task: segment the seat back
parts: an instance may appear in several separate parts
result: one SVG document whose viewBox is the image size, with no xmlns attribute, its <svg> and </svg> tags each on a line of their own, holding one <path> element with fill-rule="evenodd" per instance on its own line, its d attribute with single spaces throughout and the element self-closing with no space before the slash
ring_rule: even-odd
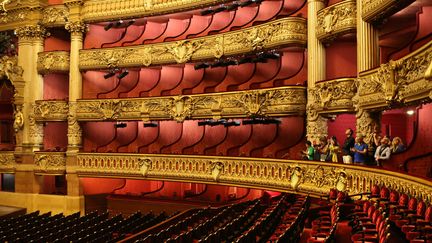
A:
<svg viewBox="0 0 432 243">
<path fill-rule="evenodd" d="M 402 194 L 401 196 L 400 194 L 398 205 L 401 206 L 406 206 L 408 202 L 409 198 L 407 194 Z"/>
<path fill-rule="evenodd" d="M 373 185 L 371 188 L 371 197 L 379 197 L 380 191 L 380 187 L 377 185 Z"/>
<path fill-rule="evenodd" d="M 422 216 L 423 217 L 425 213 L 426 209 L 426 203 L 422 201 L 420 201 L 419 203 L 418 201 L 416 213 L 418 216 Z"/>
<path fill-rule="evenodd" d="M 396 191 L 392 190 L 390 193 L 389 201 L 393 203 L 394 203 L 398 202 L 399 198 L 399 193 Z"/>
<path fill-rule="evenodd" d="M 408 210 L 413 210 L 414 212 L 417 208 L 417 199 L 413 197 L 413 198 L 410 199 L 408 203 Z"/>
<path fill-rule="evenodd" d="M 380 199 L 385 199 L 385 200 L 389 199 L 390 194 L 390 190 L 387 187 L 383 186 L 380 191 Z"/>
</svg>

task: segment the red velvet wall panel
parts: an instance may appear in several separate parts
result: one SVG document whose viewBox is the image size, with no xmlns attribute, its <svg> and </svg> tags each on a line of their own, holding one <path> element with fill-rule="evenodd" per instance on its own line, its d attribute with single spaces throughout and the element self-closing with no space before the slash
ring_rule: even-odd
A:
<svg viewBox="0 0 432 243">
<path fill-rule="evenodd" d="M 196 146 L 194 152 L 194 154 L 217 155 L 216 152 L 217 147 L 225 141 L 228 132 L 228 128 L 226 128 L 223 126 L 217 126 L 213 127 L 209 126 L 205 126 L 205 136 L 201 142 L 201 143 Z M 235 120 L 239 122 L 241 121 L 239 120 Z"/>
<path fill-rule="evenodd" d="M 44 82 L 43 89 L 43 99 L 46 100 L 54 99 L 55 100 L 66 99 L 69 95 L 69 75 L 67 74 L 55 73 L 51 73 L 49 74 L 45 74 L 43 78 Z"/>
<path fill-rule="evenodd" d="M 44 139 L 43 137 L 44 150 L 50 150 L 55 149 L 60 150 L 61 148 L 64 152 L 66 148 L 68 143 L 67 136 L 67 126 L 68 128 L 67 122 L 45 122 L 45 124 L 43 128 L 43 133 Z"/>
<path fill-rule="evenodd" d="M 338 143 L 342 145 L 345 140 L 346 136 L 345 133 L 346 129 L 350 128 L 354 130 L 355 132 L 356 126 L 356 119 L 355 114 L 342 114 L 336 116 L 335 120 L 328 120 L 328 134 L 331 138 L 331 136 L 336 136 Z"/>
<path fill-rule="evenodd" d="M 356 46 L 355 42 L 339 41 L 333 43 L 326 48 L 326 79 L 332 79 L 344 77 L 353 77 L 357 75 L 357 53 Z"/>
<path fill-rule="evenodd" d="M 247 143 L 243 144 L 239 151 L 239 156 L 256 157 L 263 157 L 259 150 L 269 145 L 276 139 L 278 130 L 278 125 L 272 124 L 257 124 L 253 126 L 253 132 L 250 138 Z M 251 152 L 254 151 L 254 153 Z"/>
<path fill-rule="evenodd" d="M 236 13 L 236 17 L 233 22 L 230 26 L 229 30 L 234 30 L 241 29 L 239 28 L 245 26 L 253 21 L 257 15 L 259 10 L 258 6 L 245 6 L 247 7 L 239 8 Z"/>
<path fill-rule="evenodd" d="M 188 120 L 183 122 L 183 130 L 181 138 L 175 143 L 169 146 L 167 146 L 162 149 L 161 148 L 161 153 L 182 154 L 182 150 L 187 147 L 191 147 L 195 145 L 200 142 L 204 135 L 205 128 L 202 126 L 197 126 L 197 122 L 192 120 Z"/>
<path fill-rule="evenodd" d="M 110 143 L 115 136 L 115 130 L 112 122 L 87 122 L 82 124 L 83 136 L 83 151 L 88 152 L 96 152 L 97 146 L 103 146 Z"/>
<path fill-rule="evenodd" d="M 174 37 L 169 39 L 170 41 L 186 39 L 189 35 L 196 35 L 204 31 L 209 25 L 210 24 L 213 17 L 212 15 L 203 16 L 199 15 L 193 15 L 191 19 L 191 22 L 186 32 L 177 37 Z"/>
<path fill-rule="evenodd" d="M 107 193 L 111 193 L 115 190 L 124 186 L 126 179 L 115 179 L 95 178 L 80 178 L 80 183 L 83 189 L 83 194 L 86 195 L 98 194 Z"/>
<path fill-rule="evenodd" d="M 400 169 L 401 166 L 405 166 L 408 172 L 416 174 L 422 176 L 432 176 L 430 173 L 432 172 L 432 142 L 430 138 L 430 134 L 432 134 L 432 124 L 430 120 L 432 116 L 432 104 L 427 104 L 422 106 L 418 111 L 418 125 L 416 134 L 414 140 L 411 144 L 406 151 L 399 154 L 392 155 L 392 158 L 388 162 L 383 164 L 384 168 L 389 168 Z"/>
<path fill-rule="evenodd" d="M 160 153 L 160 149 L 164 146 L 170 145 L 171 144 L 175 142 L 181 137 L 182 133 L 182 124 L 175 121 L 165 121 L 159 123 L 159 135 L 157 139 L 151 144 L 148 147 L 148 152 L 151 153 Z"/>
<path fill-rule="evenodd" d="M 44 51 L 69 51 L 70 49 L 70 33 L 64 29 L 56 28 L 52 28 L 54 29 L 50 29 L 50 31 L 51 35 L 48 37 L 44 39 Z"/>
</svg>

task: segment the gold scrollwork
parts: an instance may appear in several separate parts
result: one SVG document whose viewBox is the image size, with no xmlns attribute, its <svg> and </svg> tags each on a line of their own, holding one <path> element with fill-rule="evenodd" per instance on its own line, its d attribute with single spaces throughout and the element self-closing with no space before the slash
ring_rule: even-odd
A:
<svg viewBox="0 0 432 243">
<path fill-rule="evenodd" d="M 43 9 L 42 14 L 43 15 L 41 23 L 45 26 L 60 26 L 65 24 L 65 21 L 68 17 L 68 12 L 65 6 L 63 5 L 59 5 L 55 6 L 50 6 Z"/>
<path fill-rule="evenodd" d="M 343 79 L 338 79 L 320 82 L 316 83 L 315 87 L 310 90 L 311 98 L 315 101 L 311 102 L 315 105 L 314 108 L 318 111 L 326 111 L 326 112 L 334 110 L 339 111 L 353 110 L 353 104 L 352 100 L 356 93 L 356 78 L 341 78 Z"/>
<path fill-rule="evenodd" d="M 296 114 L 300 114 L 304 113 L 306 100 L 304 87 L 286 87 L 282 88 L 276 88 L 259 90 L 217 93 L 213 94 L 183 96 L 122 99 L 117 99 L 79 100 L 77 103 L 77 120 L 162 120 L 171 119 L 181 122 L 186 119 L 211 118 L 216 115 L 222 117 L 271 116 Z"/>
</svg>

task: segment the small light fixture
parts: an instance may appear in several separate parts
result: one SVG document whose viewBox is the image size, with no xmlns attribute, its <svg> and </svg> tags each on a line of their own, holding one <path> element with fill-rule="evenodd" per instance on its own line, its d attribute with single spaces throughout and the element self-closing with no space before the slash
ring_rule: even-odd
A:
<svg viewBox="0 0 432 243">
<path fill-rule="evenodd" d="M 113 27 L 114 25 L 115 24 L 111 22 L 109 23 L 105 26 L 104 25 L 104 30 L 107 31 Z"/>
<path fill-rule="evenodd" d="M 415 113 L 414 110 L 409 110 L 405 112 L 407 113 L 407 114 L 411 116 L 412 115 Z"/>
<path fill-rule="evenodd" d="M 127 69 L 126 68 L 123 72 L 118 75 L 117 76 L 118 79 L 121 79 L 128 75 L 129 73 Z"/>
<path fill-rule="evenodd" d="M 122 122 L 118 122 L 114 124 L 114 127 L 117 128 L 123 128 L 127 127 L 127 124 Z"/>
<path fill-rule="evenodd" d="M 158 123 L 154 122 L 148 122 L 150 123 L 144 123 L 143 125 L 145 128 L 150 127 L 154 127 L 152 128 L 157 127 L 158 127 Z"/>
<path fill-rule="evenodd" d="M 104 79 L 107 79 L 112 77 L 116 74 L 115 73 L 114 71 L 110 71 L 104 75 Z"/>
</svg>

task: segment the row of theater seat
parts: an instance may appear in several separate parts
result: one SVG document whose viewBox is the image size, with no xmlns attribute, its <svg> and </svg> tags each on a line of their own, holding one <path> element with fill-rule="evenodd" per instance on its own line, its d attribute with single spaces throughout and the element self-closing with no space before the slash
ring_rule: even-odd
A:
<svg viewBox="0 0 432 243">
<path fill-rule="evenodd" d="M 164 220 L 168 217 L 164 212 L 157 216 L 152 213 L 143 215 L 138 212 L 125 219 L 120 215 L 109 218 L 107 213 L 100 214 L 93 212 L 81 217 L 79 212 L 65 217 L 62 213 L 53 216 L 49 213 L 39 215 L 38 211 L 36 212 L 0 221 L 0 242 L 95 242 L 114 242 L 152 226 Z"/>
</svg>

